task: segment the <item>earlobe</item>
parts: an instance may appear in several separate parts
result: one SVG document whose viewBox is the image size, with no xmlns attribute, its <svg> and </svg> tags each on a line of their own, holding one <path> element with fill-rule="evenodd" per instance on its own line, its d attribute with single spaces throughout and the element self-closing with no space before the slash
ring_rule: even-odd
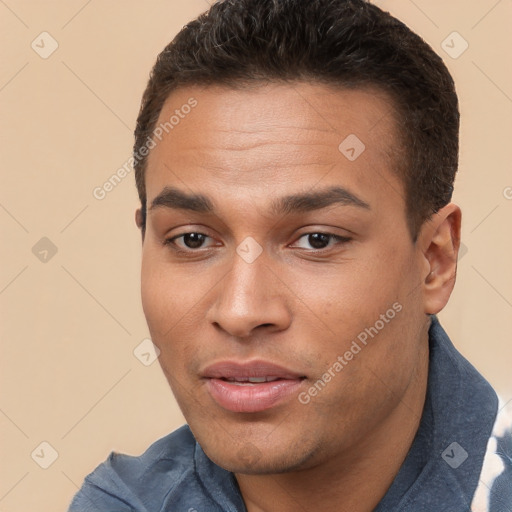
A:
<svg viewBox="0 0 512 512">
<path fill-rule="evenodd" d="M 144 241 L 145 229 L 143 216 L 141 208 L 138 208 L 135 212 L 135 221 L 137 226 L 141 231 L 142 238 L 142 242 Z"/>
<path fill-rule="evenodd" d="M 455 283 L 458 251 L 460 246 L 461 210 L 457 205 L 450 203 L 438 211 L 425 225 L 420 235 L 427 272 L 424 276 L 423 287 L 425 314 L 436 314 L 444 308 L 449 299 Z"/>
<path fill-rule="evenodd" d="M 138 228 L 141 229 L 142 225 L 142 215 L 141 208 L 138 208 L 135 212 L 135 221 Z"/>
</svg>

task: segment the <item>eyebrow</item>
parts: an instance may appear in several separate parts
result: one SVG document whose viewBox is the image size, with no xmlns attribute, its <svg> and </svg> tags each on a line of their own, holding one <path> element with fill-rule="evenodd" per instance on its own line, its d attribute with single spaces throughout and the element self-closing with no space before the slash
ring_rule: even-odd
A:
<svg viewBox="0 0 512 512">
<path fill-rule="evenodd" d="M 347 206 L 354 206 L 362 209 L 371 210 L 370 205 L 343 187 L 335 186 L 315 192 L 310 192 L 294 194 L 275 199 L 271 203 L 271 212 L 275 215 L 283 215 L 293 213 L 307 212 L 322 209 L 335 204 Z M 171 187 L 165 187 L 153 200 L 149 209 L 150 211 L 162 207 L 186 210 L 201 213 L 215 213 L 215 208 L 213 203 L 207 196 L 199 194 L 188 194 L 178 189 Z"/>
</svg>

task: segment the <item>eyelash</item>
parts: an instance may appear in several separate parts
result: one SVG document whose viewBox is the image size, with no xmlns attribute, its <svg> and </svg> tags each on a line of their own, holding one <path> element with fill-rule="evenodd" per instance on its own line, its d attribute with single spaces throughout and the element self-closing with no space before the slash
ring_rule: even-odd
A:
<svg viewBox="0 0 512 512">
<path fill-rule="evenodd" d="M 187 235 L 194 234 L 201 235 L 205 237 L 212 238 L 203 233 L 192 231 L 194 232 L 187 232 L 164 240 L 163 244 L 170 247 L 176 254 L 190 255 L 194 253 L 199 253 L 204 248 L 194 249 L 185 249 L 181 248 L 174 243 L 174 241 Z M 319 231 L 313 231 L 301 235 L 297 240 L 299 240 L 307 236 L 317 234 L 327 236 L 334 240 L 339 244 L 346 244 L 353 240 L 352 238 Z M 316 253 L 328 252 L 332 247 L 325 247 L 327 248 L 306 250 L 307 252 L 315 254 Z"/>
</svg>

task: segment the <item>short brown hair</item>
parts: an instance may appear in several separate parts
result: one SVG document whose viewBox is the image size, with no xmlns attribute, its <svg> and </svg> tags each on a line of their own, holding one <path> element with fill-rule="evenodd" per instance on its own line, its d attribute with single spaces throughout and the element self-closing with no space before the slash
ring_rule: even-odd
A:
<svg viewBox="0 0 512 512">
<path fill-rule="evenodd" d="M 425 41 L 393 16 L 364 0 L 220 0 L 207 11 L 186 25 L 159 55 L 153 68 L 142 101 L 135 132 L 134 154 L 138 156 L 141 148 L 152 135 L 163 106 L 170 93 L 179 87 L 194 85 L 221 85 L 236 87 L 259 82 L 301 81 L 316 82 L 342 87 L 375 86 L 388 93 L 394 101 L 395 118 L 402 141 L 402 151 L 397 152 L 395 169 L 404 184 L 407 219 L 413 241 L 424 221 L 450 201 L 458 162 L 459 110 L 453 79 L 442 60 Z M 139 158 L 134 163 L 137 189 L 141 203 L 144 229 L 146 204 L 145 174 L 147 157 Z"/>
</svg>

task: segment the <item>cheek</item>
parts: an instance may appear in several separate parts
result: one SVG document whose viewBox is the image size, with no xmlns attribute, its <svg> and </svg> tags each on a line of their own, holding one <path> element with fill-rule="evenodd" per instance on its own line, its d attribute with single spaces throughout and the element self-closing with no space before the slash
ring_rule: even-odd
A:
<svg viewBox="0 0 512 512">
<path fill-rule="evenodd" d="M 319 326 L 325 324 L 326 331 L 343 332 L 350 336 L 373 320 L 372 323 L 396 301 L 399 288 L 396 277 L 385 272 L 386 266 L 379 260 L 374 261 L 352 260 L 341 264 L 334 268 L 327 268 L 322 273 L 315 269 L 310 274 L 303 272 L 299 279 L 296 274 L 288 276 L 287 282 L 294 283 L 293 293 L 298 297 L 297 304 L 305 304 L 305 316 L 320 322 Z"/>
<path fill-rule="evenodd" d="M 348 371 L 343 371 L 344 377 L 336 378 L 337 383 L 343 381 L 361 365 L 368 366 L 375 373 L 393 381 L 393 368 L 410 366 L 407 362 L 412 359 L 417 348 L 412 344 L 401 345 L 404 339 L 417 339 L 417 333 L 410 332 L 410 323 L 418 325 L 416 297 L 411 292 L 411 287 L 415 280 L 414 262 L 405 251 L 394 255 L 395 260 L 390 262 L 392 251 L 370 251 L 376 255 L 366 260 L 352 261 L 326 273 L 302 277 L 297 283 L 296 293 L 307 306 L 303 315 L 298 315 L 296 321 L 301 324 L 299 330 L 316 340 L 311 351 L 316 351 L 316 355 L 311 359 L 319 363 L 315 368 L 331 367 L 338 355 L 343 355 L 348 351 L 359 351 L 350 361 Z"/>
<path fill-rule="evenodd" d="M 169 305 L 165 292 L 167 288 L 166 283 L 164 279 L 158 279 L 158 275 L 153 262 L 148 262 L 148 258 L 143 257 L 141 273 L 141 297 L 143 310 L 152 336 L 159 335 L 165 332 L 163 324 L 163 319 L 167 317 L 166 310 Z M 153 339 L 155 343 L 158 341 Z"/>
<path fill-rule="evenodd" d="M 141 272 L 141 298 L 143 311 L 154 343 L 163 351 L 169 349 L 165 345 L 166 340 L 172 337 L 177 328 L 180 318 L 185 314 L 187 301 L 179 280 L 173 277 L 168 265 L 160 261 L 152 255 L 143 256 Z"/>
<path fill-rule="evenodd" d="M 151 332 L 160 336 L 166 336 L 173 330 L 178 321 L 187 311 L 193 307 L 196 287 L 193 278 L 189 277 L 185 280 L 179 271 L 174 271 L 161 253 L 148 247 L 143 254 L 141 272 L 141 297 L 143 310 Z"/>
<path fill-rule="evenodd" d="M 201 280 L 196 275 L 188 273 L 184 274 L 175 269 L 171 269 L 169 264 L 153 256 L 143 257 L 141 272 L 141 297 L 143 310 L 153 343 L 158 347 L 161 353 L 159 360 L 166 375 L 181 373 L 184 369 L 185 363 L 195 359 L 194 346 L 199 341 L 195 334 L 200 321 L 205 315 L 201 310 L 202 304 L 201 298 L 205 296 L 205 291 Z"/>
</svg>

